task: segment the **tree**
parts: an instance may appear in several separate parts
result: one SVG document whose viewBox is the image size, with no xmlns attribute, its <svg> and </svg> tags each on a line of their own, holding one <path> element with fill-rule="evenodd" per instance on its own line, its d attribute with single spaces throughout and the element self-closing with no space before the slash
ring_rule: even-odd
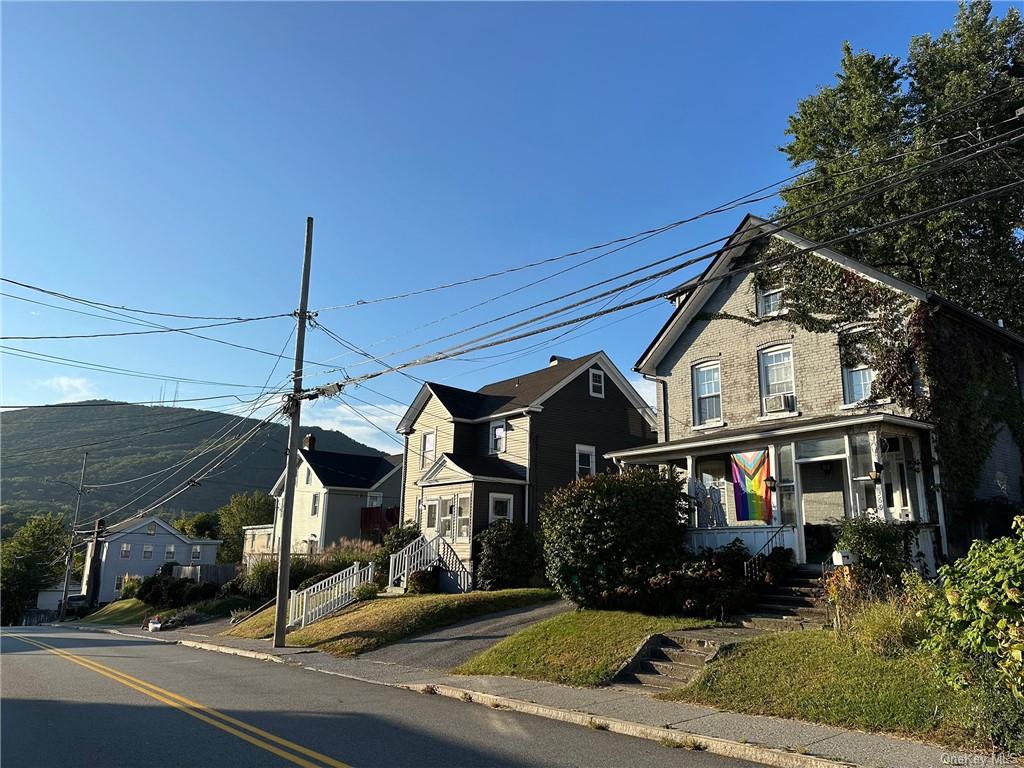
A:
<svg viewBox="0 0 1024 768">
<path fill-rule="evenodd" d="M 221 562 L 230 563 L 241 561 L 243 542 L 243 526 L 268 524 L 274 522 L 275 504 L 273 497 L 258 491 L 250 493 L 240 493 L 232 495 L 231 500 L 216 513 L 219 519 L 219 537 L 223 540 L 218 556 Z"/>
<path fill-rule="evenodd" d="M 176 518 L 171 522 L 172 526 L 186 535 L 193 538 L 217 538 L 219 534 L 220 524 L 217 512 L 201 512 L 189 517 Z"/>
<path fill-rule="evenodd" d="M 63 519 L 58 513 L 32 517 L 10 538 L 0 543 L 0 624 L 9 625 L 17 623 L 25 610 L 35 598 L 39 591 L 57 582 L 63 576 L 68 533 L 64 527 Z"/>
<path fill-rule="evenodd" d="M 912 38 L 906 60 L 853 50 L 849 43 L 844 44 L 837 82 L 800 101 L 786 131 L 792 140 L 782 149 L 794 167 L 812 162 L 815 169 L 780 191 L 784 204 L 777 213 L 791 223 L 837 205 L 834 195 L 845 201 L 853 189 L 915 168 L 952 151 L 964 150 L 1021 125 L 1011 121 L 1017 108 L 1024 105 L 1024 80 L 1009 76 L 1009 64 L 1024 62 L 1024 28 L 1019 11 L 1011 7 L 1002 18 L 993 18 L 991 1 L 961 3 L 952 28 L 935 37 L 924 35 Z M 953 300 L 993 320 L 1001 319 L 1019 331 L 1024 330 L 1024 293 L 1018 286 L 1024 267 L 1024 186 L 1007 193 L 843 243 L 841 249 L 858 259 Z M 812 219 L 792 225 L 805 237 L 818 242 L 1016 181 L 1024 164 L 1024 142 L 1019 142 Z"/>
</svg>

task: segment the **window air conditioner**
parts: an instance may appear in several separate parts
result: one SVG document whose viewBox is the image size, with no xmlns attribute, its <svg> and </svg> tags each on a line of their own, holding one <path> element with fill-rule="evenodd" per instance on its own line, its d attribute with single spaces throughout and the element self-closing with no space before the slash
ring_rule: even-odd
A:
<svg viewBox="0 0 1024 768">
<path fill-rule="evenodd" d="M 764 408 L 766 413 L 773 413 L 786 412 L 792 410 L 791 405 L 791 396 L 784 394 L 777 394 L 775 395 L 770 395 L 764 398 Z"/>
</svg>

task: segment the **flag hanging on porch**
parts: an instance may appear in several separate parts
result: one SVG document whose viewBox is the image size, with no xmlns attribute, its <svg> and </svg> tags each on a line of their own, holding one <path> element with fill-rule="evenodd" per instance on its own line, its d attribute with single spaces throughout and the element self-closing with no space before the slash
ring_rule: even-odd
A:
<svg viewBox="0 0 1024 768">
<path fill-rule="evenodd" d="M 770 474 L 769 467 L 769 454 L 767 449 L 742 453 L 736 453 L 731 456 L 733 484 L 737 521 L 752 521 L 756 520 L 770 523 L 772 518 L 771 500 L 766 481 Z"/>
</svg>

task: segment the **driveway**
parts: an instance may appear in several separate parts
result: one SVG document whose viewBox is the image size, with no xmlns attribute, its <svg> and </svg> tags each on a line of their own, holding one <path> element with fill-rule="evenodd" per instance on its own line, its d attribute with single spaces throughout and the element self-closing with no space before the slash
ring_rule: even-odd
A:
<svg viewBox="0 0 1024 768">
<path fill-rule="evenodd" d="M 524 608 L 520 608 L 475 618 L 428 633 L 407 639 L 361 655 L 360 658 L 386 663 L 392 663 L 427 669 L 447 670 L 457 666 L 509 636 L 528 626 L 572 609 L 570 602 L 558 600 Z"/>
</svg>

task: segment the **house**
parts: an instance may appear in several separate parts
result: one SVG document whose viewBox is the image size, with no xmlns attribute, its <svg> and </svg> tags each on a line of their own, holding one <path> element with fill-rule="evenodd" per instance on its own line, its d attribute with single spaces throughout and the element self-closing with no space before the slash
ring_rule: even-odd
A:
<svg viewBox="0 0 1024 768">
<path fill-rule="evenodd" d="M 87 545 L 84 572 L 87 576 L 84 580 L 79 593 L 90 597 L 90 603 L 105 603 L 119 599 L 124 579 L 129 576 L 146 577 L 155 574 L 164 563 L 196 565 L 215 564 L 220 540 L 190 538 L 157 517 L 145 517 L 125 521 L 103 529 L 97 543 L 90 540 Z"/>
<path fill-rule="evenodd" d="M 317 450 L 315 436 L 310 434 L 305 437 L 299 453 L 292 521 L 291 553 L 317 553 L 343 539 L 378 539 L 383 531 L 397 520 L 400 499 L 402 456 L 351 454 Z M 275 523 L 258 526 L 248 526 L 243 529 L 243 563 L 276 554 L 280 539 L 280 527 L 285 478 L 283 470 L 271 493 L 276 499 Z"/>
<path fill-rule="evenodd" d="M 809 265 L 827 270 L 841 286 L 876 288 L 891 306 L 907 307 L 896 322 L 899 339 L 905 337 L 911 316 L 934 318 L 916 329 L 925 337 L 943 327 L 971 334 L 972 344 L 992 344 L 992 356 L 1009 361 L 1018 373 L 1008 400 L 1019 404 L 1024 338 L 951 302 L 827 248 L 819 248 L 795 234 L 748 215 L 698 279 L 680 287 L 673 312 L 633 368 L 658 384 L 659 443 L 615 450 L 608 457 L 623 464 L 653 464 L 676 467 L 687 477 L 695 501 L 689 534 L 691 547 L 719 547 L 740 537 L 752 552 L 780 545 L 792 548 L 799 563 L 820 563 L 831 555 L 835 525 L 843 518 L 864 515 L 916 525 L 917 550 L 932 569 L 937 556 L 949 553 L 943 467 L 950 468 L 950 454 L 940 463 L 937 436 L 941 431 L 965 428 L 935 399 L 941 375 L 957 376 L 956 350 L 934 338 L 938 357 L 926 366 L 931 376 L 910 365 L 895 373 L 908 379 L 908 397 L 931 398 L 932 420 L 913 415 L 915 410 L 871 393 L 877 371 L 845 350 L 862 338 L 861 326 L 813 332 L 788 314 L 787 301 L 796 302 L 793 286 L 756 278 L 750 248 L 772 246 L 806 252 Z M 996 425 L 989 455 L 967 456 L 977 477 L 974 497 L 1021 502 L 1022 452 L 1010 429 Z M 968 392 L 972 382 L 952 379 L 953 388 Z"/>
<path fill-rule="evenodd" d="M 35 608 L 41 611 L 50 611 L 54 612 L 58 611 L 63 596 L 64 582 L 62 578 L 60 580 L 39 592 L 36 599 Z M 81 583 L 73 580 L 69 582 L 68 591 L 69 595 L 81 594 Z"/>
<path fill-rule="evenodd" d="M 571 359 L 554 355 L 545 368 L 486 385 L 475 392 L 432 382 L 424 383 L 396 429 L 405 437 L 405 471 L 402 500 L 402 520 L 416 523 L 427 538 L 444 537 L 467 568 L 471 568 L 473 536 L 496 520 L 517 521 L 538 528 L 538 509 L 548 493 L 580 477 L 615 468 L 603 455 L 615 448 L 641 447 L 654 441 L 654 417 L 650 408 L 603 351 Z"/>
</svg>

